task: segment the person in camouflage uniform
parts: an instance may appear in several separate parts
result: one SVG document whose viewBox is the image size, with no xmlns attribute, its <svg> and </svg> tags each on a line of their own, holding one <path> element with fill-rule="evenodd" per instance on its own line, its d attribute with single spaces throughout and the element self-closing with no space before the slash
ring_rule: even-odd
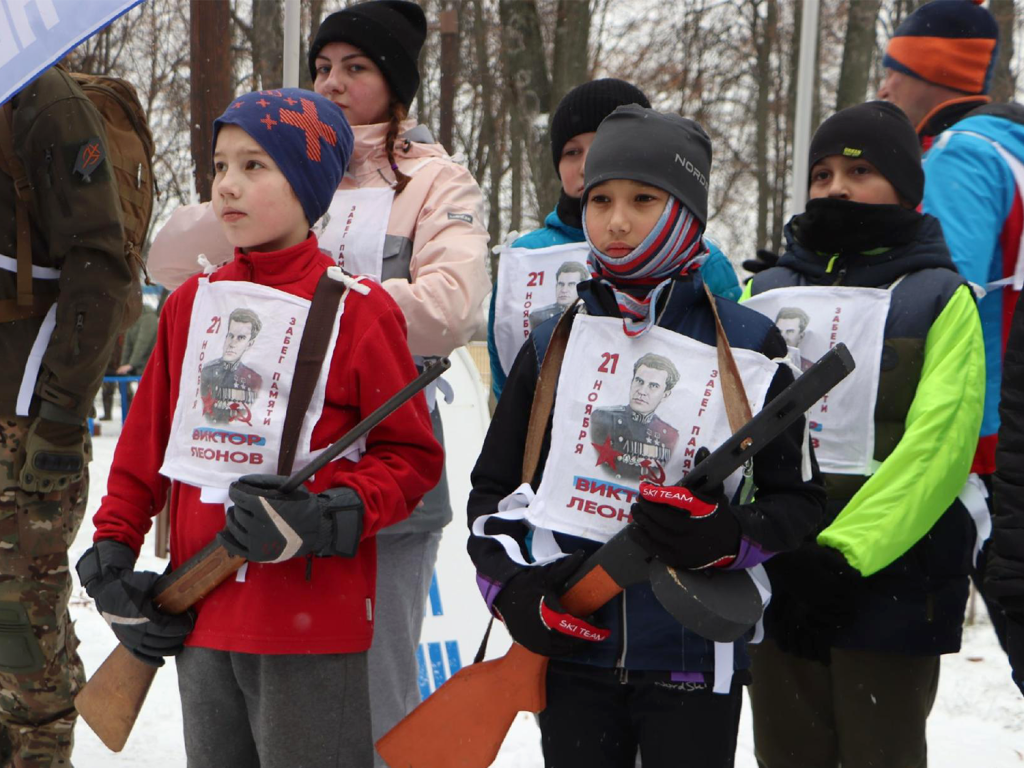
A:
<svg viewBox="0 0 1024 768">
<path fill-rule="evenodd" d="M 67 553 L 83 518 L 87 500 L 90 445 L 85 423 L 120 327 L 131 282 L 116 182 L 106 155 L 106 137 L 102 118 L 72 79 L 62 70 L 52 67 L 13 97 L 10 121 L 15 156 L 24 168 L 32 187 L 29 199 L 34 305 L 28 308 L 17 305 L 15 186 L 11 175 L 0 169 L 0 362 L 10 374 L 0 378 L 0 751 L 7 741 L 15 768 L 53 768 L 70 765 L 75 715 L 73 700 L 85 678 L 67 608 L 72 586 Z M 35 344 L 43 354 L 37 371 L 29 356 Z"/>
</svg>

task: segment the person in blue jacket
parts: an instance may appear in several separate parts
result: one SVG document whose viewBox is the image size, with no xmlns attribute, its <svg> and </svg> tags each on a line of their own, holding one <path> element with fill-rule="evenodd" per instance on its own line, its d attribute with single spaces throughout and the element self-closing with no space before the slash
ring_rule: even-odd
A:
<svg viewBox="0 0 1024 768">
<path fill-rule="evenodd" d="M 515 248 L 538 249 L 573 243 L 582 243 L 585 239 L 581 217 L 581 197 L 584 187 L 584 167 L 588 151 L 600 123 L 619 106 L 634 104 L 649 108 L 650 104 L 645 94 L 636 86 L 616 78 L 605 78 L 584 83 L 573 88 L 562 98 L 552 118 L 551 133 L 552 158 L 563 187 L 556 207 L 546 218 L 543 227 L 517 238 L 511 245 Z M 742 291 L 731 263 L 715 242 L 705 238 L 710 255 L 702 267 L 703 278 L 715 294 L 737 301 Z M 507 378 L 499 361 L 494 332 L 497 280 L 496 275 L 489 309 L 487 341 L 492 379 L 492 392 L 496 400 L 500 397 Z"/>
<path fill-rule="evenodd" d="M 990 495 L 1000 421 L 999 408 L 1004 349 L 1024 272 L 1024 106 L 1014 103 L 994 104 L 988 95 L 999 50 L 999 28 L 990 11 L 970 0 L 934 0 L 918 8 L 896 30 L 888 44 L 884 61 L 887 76 L 877 96 L 898 105 L 915 125 L 924 153 L 925 188 L 921 211 L 938 219 L 951 255 L 959 273 L 985 293 L 978 303 L 984 337 L 986 364 L 985 403 L 980 437 L 972 468 L 977 487 L 975 516 L 988 514 L 982 499 Z M 977 573 L 972 574 L 987 605 L 1000 641 L 1005 648 L 1002 610 L 989 600 Z M 984 572 L 984 559 L 979 560 L 977 571 Z"/>
</svg>

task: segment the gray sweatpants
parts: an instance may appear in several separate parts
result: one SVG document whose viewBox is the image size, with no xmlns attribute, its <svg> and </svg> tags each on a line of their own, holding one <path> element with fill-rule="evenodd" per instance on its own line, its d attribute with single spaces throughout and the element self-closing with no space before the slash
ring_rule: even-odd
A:
<svg viewBox="0 0 1024 768">
<path fill-rule="evenodd" d="M 366 653 L 272 655 L 250 654 L 187 647 L 176 659 L 183 715 L 187 768 L 368 768 L 373 765 Z"/>
<path fill-rule="evenodd" d="M 441 531 L 416 533 L 380 534 L 376 537 L 378 568 L 376 595 L 374 636 L 368 656 L 373 741 L 378 740 L 420 703 L 421 697 L 418 685 L 418 669 L 415 652 L 419 642 L 427 597 L 441 538 Z M 375 765 L 382 768 L 386 763 L 374 752 Z"/>
</svg>

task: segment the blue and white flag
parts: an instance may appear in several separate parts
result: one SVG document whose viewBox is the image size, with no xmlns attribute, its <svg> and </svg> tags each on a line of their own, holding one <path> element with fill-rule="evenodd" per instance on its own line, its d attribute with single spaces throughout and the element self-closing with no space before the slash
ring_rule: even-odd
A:
<svg viewBox="0 0 1024 768">
<path fill-rule="evenodd" d="M 0 0 L 0 104 L 5 102 L 48 67 L 62 59 L 67 52 L 132 8 L 143 0 Z"/>
</svg>

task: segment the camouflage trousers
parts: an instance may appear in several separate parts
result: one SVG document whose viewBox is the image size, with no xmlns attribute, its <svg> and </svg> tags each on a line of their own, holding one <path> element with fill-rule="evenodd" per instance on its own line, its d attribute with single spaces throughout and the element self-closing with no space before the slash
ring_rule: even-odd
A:
<svg viewBox="0 0 1024 768">
<path fill-rule="evenodd" d="M 67 612 L 72 586 L 67 551 L 83 521 L 88 493 L 88 474 L 64 491 L 42 494 L 22 491 L 17 484 L 23 457 L 22 444 L 31 419 L 3 416 L 0 420 L 0 727 L 13 749 L 13 765 L 19 768 L 54 768 L 70 766 L 76 713 L 72 701 L 85 682 L 83 665 L 76 651 L 78 641 Z"/>
</svg>

